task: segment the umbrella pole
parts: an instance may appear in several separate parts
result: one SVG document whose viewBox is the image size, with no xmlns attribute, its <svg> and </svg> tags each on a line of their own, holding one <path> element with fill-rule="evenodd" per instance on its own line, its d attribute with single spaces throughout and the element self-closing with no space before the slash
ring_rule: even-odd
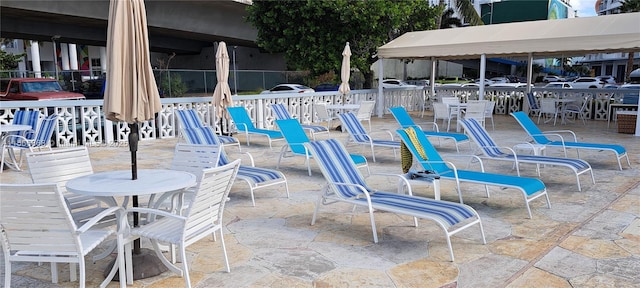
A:
<svg viewBox="0 0 640 288">
<path fill-rule="evenodd" d="M 132 176 L 132 180 L 137 180 L 137 155 L 139 136 L 139 126 L 137 122 L 133 123 L 128 123 L 130 131 L 128 138 L 129 149 L 131 153 L 131 162 Z M 133 254 L 141 254 L 141 250 L 140 239 L 136 239 L 134 243 Z M 138 212 L 134 212 L 133 217 L 134 227 L 139 227 L 139 217 Z M 132 199 L 134 208 L 139 206 L 139 205 L 137 196 L 133 196 Z"/>
</svg>

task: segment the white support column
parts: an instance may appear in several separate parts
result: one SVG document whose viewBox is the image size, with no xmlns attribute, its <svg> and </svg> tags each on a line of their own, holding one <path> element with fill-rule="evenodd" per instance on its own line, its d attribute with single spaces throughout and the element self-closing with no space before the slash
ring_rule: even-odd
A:
<svg viewBox="0 0 640 288">
<path fill-rule="evenodd" d="M 481 56 L 480 63 L 480 73 L 479 71 L 480 77 L 479 94 L 478 96 L 479 100 L 483 100 L 484 98 L 485 87 L 484 82 L 486 70 L 486 54 L 482 54 Z"/>
<path fill-rule="evenodd" d="M 61 61 L 62 69 L 63 71 L 70 70 L 69 54 L 68 49 L 68 44 L 64 43 L 60 43 L 61 53 Z"/>
<path fill-rule="evenodd" d="M 107 60 L 106 47 L 100 47 L 100 58 L 101 70 L 102 74 L 105 74 L 107 71 Z"/>
<path fill-rule="evenodd" d="M 436 59 L 435 57 L 431 57 L 431 68 L 430 83 L 431 97 L 434 98 L 435 98 L 435 84 L 436 64 Z"/>
<path fill-rule="evenodd" d="M 41 70 L 40 58 L 39 43 L 36 41 L 30 41 L 30 48 L 32 64 L 32 69 L 34 73 L 34 77 L 36 78 L 40 78 L 42 77 Z"/>
<path fill-rule="evenodd" d="M 527 60 L 528 65 L 527 68 L 527 93 L 530 93 L 532 88 L 531 88 L 533 73 L 533 58 L 532 53 L 528 53 Z"/>
<path fill-rule="evenodd" d="M 78 60 L 77 49 L 76 44 L 68 44 L 68 49 L 70 64 L 70 69 L 76 71 L 78 70 Z"/>
<path fill-rule="evenodd" d="M 379 118 L 383 117 L 384 111 L 385 102 L 384 101 L 384 93 L 382 84 L 384 77 L 383 59 L 379 57 L 378 62 L 378 98 L 376 102 L 377 102 L 377 114 Z"/>
</svg>

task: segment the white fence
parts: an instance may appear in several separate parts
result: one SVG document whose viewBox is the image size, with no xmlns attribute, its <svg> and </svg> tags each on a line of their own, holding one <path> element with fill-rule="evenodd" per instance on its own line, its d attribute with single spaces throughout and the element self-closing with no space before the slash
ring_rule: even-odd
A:
<svg viewBox="0 0 640 288">
<path fill-rule="evenodd" d="M 341 104 L 358 103 L 363 100 L 376 100 L 376 105 L 384 105 L 385 114 L 390 106 L 403 106 L 410 111 L 430 110 L 431 103 L 444 96 L 457 96 L 464 102 L 478 98 L 478 90 L 473 88 L 436 87 L 436 97 L 432 97 L 427 89 L 385 89 L 382 104 L 378 99 L 378 90 L 355 90 L 345 97 L 336 92 L 323 92 L 296 94 L 267 94 L 234 96 L 234 106 L 244 106 L 257 127 L 269 129 L 273 129 L 275 116 L 270 108 L 270 104 L 281 103 L 289 107 L 289 112 L 303 123 L 314 122 L 313 103 Z M 126 143 L 129 129 L 126 123 L 118 123 L 109 121 L 104 118 L 102 108 L 103 100 L 71 100 L 67 101 L 0 101 L 0 124 L 11 123 L 15 111 L 20 109 L 41 110 L 42 117 L 57 112 L 59 125 L 54 135 L 55 144 L 59 147 L 63 146 L 117 144 Z M 140 124 L 140 140 L 172 138 L 177 137 L 178 123 L 174 113 L 176 109 L 196 109 L 204 122 L 226 133 L 231 126 L 224 117 L 220 124 L 213 110 L 210 97 L 192 97 L 190 98 L 162 98 L 162 109 L 154 121 L 147 121 Z M 610 103 L 620 103 L 623 95 L 614 89 L 584 89 L 544 90 L 535 89 L 537 97 L 557 97 L 562 98 L 591 96 L 591 101 L 585 113 L 586 118 L 606 121 L 610 115 L 609 107 Z M 506 114 L 523 109 L 524 89 L 501 88 L 485 90 L 485 99 L 497 102 L 494 114 Z"/>
</svg>

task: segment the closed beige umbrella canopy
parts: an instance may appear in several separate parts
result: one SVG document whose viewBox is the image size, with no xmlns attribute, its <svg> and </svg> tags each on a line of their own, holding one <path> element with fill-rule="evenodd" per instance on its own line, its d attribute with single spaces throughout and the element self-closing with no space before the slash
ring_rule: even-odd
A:
<svg viewBox="0 0 640 288">
<path fill-rule="evenodd" d="M 132 180 L 137 180 L 137 154 L 139 137 L 139 123 L 155 119 L 155 114 L 161 111 L 160 97 L 150 62 L 146 10 L 143 0 L 111 0 L 108 23 L 107 46 L 106 44 L 108 66 L 103 110 L 106 118 L 112 121 L 127 122 L 129 128 L 128 143 L 131 154 L 131 164 Z M 163 272 L 167 268 L 156 260 L 151 262 L 151 253 L 142 253 L 139 240 L 135 240 L 134 245 L 133 271 L 135 280 L 153 276 Z M 137 196 L 133 196 L 133 205 L 138 206 Z M 138 217 L 134 217 L 134 226 L 138 225 Z"/>
<path fill-rule="evenodd" d="M 228 85 L 229 69 L 229 56 L 225 42 L 220 42 L 216 54 L 216 73 L 217 83 L 213 95 L 213 102 L 218 119 L 221 118 L 226 108 L 232 105 L 231 93 L 229 83 Z"/>
<path fill-rule="evenodd" d="M 108 65 L 103 111 L 108 120 L 134 123 L 154 119 L 155 115 L 161 108 L 159 93 L 150 62 L 147 24 L 144 0 L 110 0 L 107 42 L 107 57 Z"/>
<path fill-rule="evenodd" d="M 342 53 L 343 57 L 341 69 L 341 81 L 342 81 L 339 88 L 339 92 L 343 94 L 344 95 L 348 94 L 350 91 L 349 81 L 350 75 L 350 60 L 351 52 L 350 47 L 348 41 Z"/>
</svg>

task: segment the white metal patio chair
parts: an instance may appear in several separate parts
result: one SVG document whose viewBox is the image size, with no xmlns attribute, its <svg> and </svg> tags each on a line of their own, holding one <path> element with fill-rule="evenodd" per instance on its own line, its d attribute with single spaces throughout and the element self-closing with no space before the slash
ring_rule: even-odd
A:
<svg viewBox="0 0 640 288">
<path fill-rule="evenodd" d="M 373 112 L 373 110 L 375 106 L 375 101 L 361 101 L 359 105 L 360 105 L 359 109 L 356 112 L 356 116 L 359 121 L 367 121 L 368 123 L 369 131 L 371 131 L 371 116 Z"/>
<path fill-rule="evenodd" d="M 249 187 L 253 206 L 255 206 L 255 190 L 261 189 L 276 185 L 284 185 L 288 199 L 289 195 L 288 183 L 286 177 L 282 172 L 268 168 L 256 167 L 254 161 L 253 156 L 246 151 L 241 154 L 244 155 L 248 163 L 241 165 L 238 172 L 237 179 L 245 182 Z M 210 127 L 200 127 L 202 128 L 184 129 L 185 137 L 189 139 L 191 145 L 180 143 L 181 149 L 190 149 L 196 151 L 200 149 L 213 149 L 217 151 L 216 147 L 221 145 L 216 135 Z M 225 165 L 233 161 L 224 150 L 220 150 L 218 166 Z M 200 146 L 214 146 L 207 148 L 197 148 Z M 200 168 L 208 168 L 214 166 L 203 166 Z"/>
<path fill-rule="evenodd" d="M 79 287 L 85 287 L 86 274 L 85 257 L 107 239 L 115 235 L 118 243 L 118 254 L 113 268 L 100 287 L 106 287 L 111 281 L 116 271 L 120 271 L 119 275 L 120 287 L 125 287 L 126 283 L 124 269 L 123 230 L 118 232 L 113 228 L 94 229 L 94 225 L 99 222 L 105 217 L 115 215 L 120 219 L 119 226 L 122 230 L 126 225 L 126 219 L 123 208 L 117 206 L 106 209 L 92 218 L 81 226 L 77 226 L 65 202 L 63 194 L 56 183 L 41 184 L 0 184 L 0 227 L 0 233 L 5 261 L 4 286 L 11 287 L 12 262 L 52 262 L 52 282 L 57 283 L 57 263 L 76 263 L 80 266 Z"/>
<path fill-rule="evenodd" d="M 328 125 L 326 126 L 328 130 L 331 130 L 331 125 L 333 120 L 337 119 L 337 117 L 333 117 L 329 112 L 326 106 L 326 103 L 317 103 L 313 105 L 314 110 L 316 114 L 317 119 L 321 122 L 324 122 Z"/>
<path fill-rule="evenodd" d="M 188 259 L 186 253 L 187 247 L 211 235 L 216 240 L 215 233 L 219 232 L 226 271 L 230 272 L 228 259 L 222 231 L 224 206 L 240 165 L 240 160 L 236 160 L 226 165 L 204 169 L 200 174 L 200 181 L 191 199 L 185 212 L 181 215 L 157 209 L 136 207 L 130 208 L 127 212 L 145 213 L 159 216 L 154 221 L 136 228 L 132 228 L 130 232 L 132 236 L 128 240 L 132 241 L 137 237 L 143 237 L 151 240 L 158 258 L 172 271 L 185 278 L 185 287 L 191 287 Z M 160 243 L 173 245 L 177 246 L 180 252 L 182 267 L 178 267 L 170 262 L 163 254 L 159 245 Z M 130 243 L 125 246 L 130 249 Z M 127 265 L 128 270 L 132 265 Z"/>
</svg>

